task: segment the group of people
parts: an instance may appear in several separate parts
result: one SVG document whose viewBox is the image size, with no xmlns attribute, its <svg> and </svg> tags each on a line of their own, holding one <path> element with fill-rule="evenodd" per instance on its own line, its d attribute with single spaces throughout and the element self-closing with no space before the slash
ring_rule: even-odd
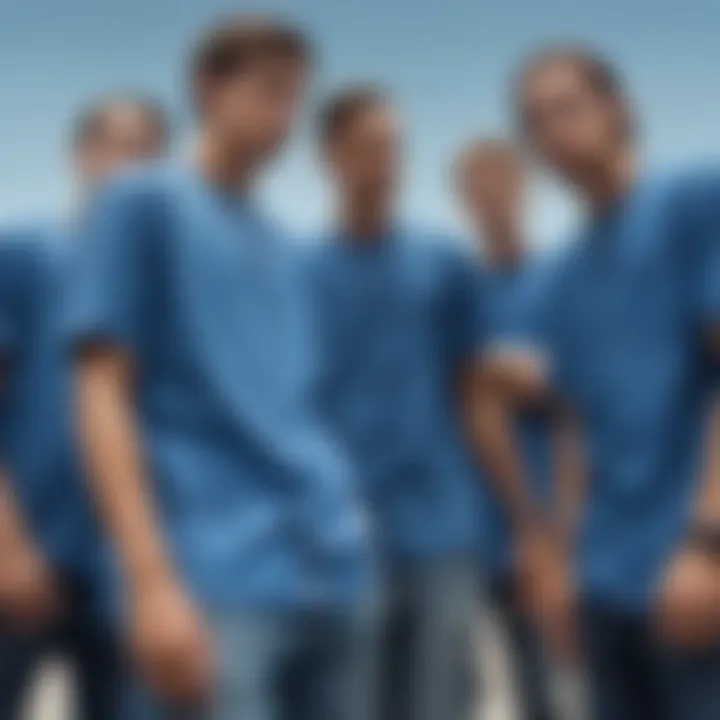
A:
<svg viewBox="0 0 720 720">
<path fill-rule="evenodd" d="M 327 100 L 317 117 L 317 146 L 334 197 L 334 223 L 314 242 L 292 243 L 263 211 L 252 187 L 292 129 L 315 63 L 311 41 L 296 28 L 273 19 L 239 18 L 211 29 L 196 46 L 188 81 L 197 123 L 197 151 L 191 159 L 168 160 L 169 124 L 160 106 L 141 97 L 113 97 L 82 112 L 73 139 L 81 199 L 70 223 L 6 233 L 0 248 L 2 474 L 0 485 L 0 718 L 15 720 L 39 660 L 60 651 L 75 671 L 77 716 L 91 720 L 380 720 L 462 720 L 474 712 L 474 630 L 484 597 L 507 630 L 523 720 L 555 719 L 549 667 L 571 667 L 588 678 L 588 715 L 595 720 L 718 720 L 720 716 L 720 413 L 714 389 L 720 349 L 720 168 L 654 173 L 641 166 L 631 105 L 618 76 L 606 61 L 577 47 L 553 47 L 526 60 L 513 87 L 519 137 L 476 139 L 462 148 L 452 168 L 453 187 L 476 240 L 472 247 L 401 221 L 397 204 L 403 166 L 401 121 L 389 93 L 375 85 L 346 86 Z M 531 161 L 544 165 L 572 187 L 588 210 L 584 225 L 566 249 L 540 258 L 529 247 L 524 208 Z"/>
</svg>

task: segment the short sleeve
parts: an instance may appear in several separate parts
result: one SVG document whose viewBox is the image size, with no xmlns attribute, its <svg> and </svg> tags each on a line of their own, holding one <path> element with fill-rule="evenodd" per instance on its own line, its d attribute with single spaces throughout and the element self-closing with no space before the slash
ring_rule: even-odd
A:
<svg viewBox="0 0 720 720">
<path fill-rule="evenodd" d="M 720 168 L 719 170 L 704 173 L 689 185 L 685 206 L 686 216 L 691 228 L 691 236 L 688 240 L 692 250 L 691 267 L 689 285 L 694 307 L 694 314 L 703 329 L 720 329 Z"/>
<path fill-rule="evenodd" d="M 483 324 L 482 336 L 478 338 L 477 355 L 490 361 L 502 362 L 504 358 L 513 359 L 522 358 L 538 367 L 539 374 L 546 378 L 548 383 L 555 384 L 555 368 L 559 368 L 565 353 L 562 337 L 562 304 L 559 300 L 559 264 L 554 261 L 532 259 L 521 276 L 515 278 L 514 292 L 505 301 L 515 303 L 512 313 L 501 313 L 498 319 L 497 309 L 488 311 L 490 315 Z M 479 303 L 480 309 L 478 314 L 482 317 L 484 307 L 492 306 L 492 294 L 498 290 L 492 284 L 492 278 L 488 278 L 480 283 Z"/>
<path fill-rule="evenodd" d="M 445 317 L 445 340 L 449 354 L 454 364 L 462 364 L 474 355 L 479 341 L 480 328 L 479 309 L 477 295 L 477 274 L 471 258 L 465 257 L 463 253 L 457 252 L 450 255 L 448 264 L 449 268 L 447 288 L 447 311 Z"/>
<path fill-rule="evenodd" d="M 38 232 L 24 231 L 0 235 L 0 364 L 4 367 L 16 359 L 22 351 L 28 328 L 33 323 L 32 310 L 40 291 L 38 284 L 41 245 Z"/>
<path fill-rule="evenodd" d="M 83 225 L 70 277 L 65 318 L 66 332 L 73 347 L 77 352 L 89 344 L 100 342 L 123 348 L 135 354 L 141 350 L 143 321 L 148 311 L 148 297 L 152 279 L 149 265 L 151 248 L 154 244 L 157 232 L 156 209 L 147 191 L 133 186 L 126 180 L 121 184 L 107 188 L 91 207 Z"/>
</svg>

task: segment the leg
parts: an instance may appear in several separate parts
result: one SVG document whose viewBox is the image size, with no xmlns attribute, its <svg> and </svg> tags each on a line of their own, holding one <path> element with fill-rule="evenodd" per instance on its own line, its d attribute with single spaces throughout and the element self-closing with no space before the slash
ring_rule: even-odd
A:
<svg viewBox="0 0 720 720">
<path fill-rule="evenodd" d="M 672 653 L 666 660 L 665 686 L 669 688 L 672 708 L 672 720 L 717 720 L 720 716 L 720 648 L 714 648 L 706 651 L 690 653 Z"/>
<path fill-rule="evenodd" d="M 593 720 L 668 720 L 668 707 L 665 699 L 667 690 L 663 685 L 662 672 L 650 624 L 645 616 L 624 614 L 596 607 L 585 608 L 583 619 L 583 635 L 587 656 Z"/>
<path fill-rule="evenodd" d="M 378 627 L 376 610 L 370 606 L 356 608 L 316 610 L 301 622 L 302 644 L 295 657 L 286 688 L 286 718 L 302 718 L 306 720 L 377 720 Z"/>
<path fill-rule="evenodd" d="M 490 593 L 491 599 L 506 629 L 509 642 L 509 650 L 514 669 L 519 699 L 521 720 L 549 720 L 555 716 L 552 701 L 551 676 L 548 672 L 541 639 L 533 626 L 531 621 L 518 607 L 512 579 L 503 579 L 492 583 Z"/>
<path fill-rule="evenodd" d="M 48 646 L 47 638 L 44 634 L 23 635 L 16 633 L 9 629 L 1 628 L 0 633 L 0 717 L 4 720 L 19 720 L 23 702 L 35 671 L 41 658 Z"/>
<path fill-rule="evenodd" d="M 63 628 L 60 642 L 73 663 L 77 685 L 78 720 L 115 720 L 119 713 L 123 661 L 119 638 L 108 623 L 99 618 L 91 598 L 90 589 L 81 583 L 75 583 L 68 591 L 69 616 Z"/>
<path fill-rule="evenodd" d="M 476 563 L 473 558 L 451 557 L 418 563 L 408 577 L 408 599 L 412 623 L 408 658 L 411 671 L 407 717 L 411 720 L 445 720 L 449 718 L 468 718 L 472 710 L 457 678 L 467 676 L 473 657 L 472 639 L 475 617 L 477 590 Z"/>
<path fill-rule="evenodd" d="M 297 642 L 298 629 L 291 612 L 251 612 L 225 615 L 214 618 L 213 625 L 216 636 L 218 660 L 218 684 L 210 720 L 236 720 L 239 716 L 246 720 L 277 720 L 281 714 L 279 705 L 282 677 Z"/>
</svg>

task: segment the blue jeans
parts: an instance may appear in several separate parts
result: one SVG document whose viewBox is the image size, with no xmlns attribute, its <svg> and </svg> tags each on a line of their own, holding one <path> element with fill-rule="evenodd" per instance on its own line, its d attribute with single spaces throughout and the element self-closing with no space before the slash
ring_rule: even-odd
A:
<svg viewBox="0 0 720 720">
<path fill-rule="evenodd" d="M 381 607 L 381 622 L 378 633 L 379 706 L 376 716 L 380 720 L 460 720 L 471 716 L 472 702 L 464 682 L 472 674 L 473 654 L 473 634 L 477 605 L 478 565 L 477 558 L 466 556 L 398 560 L 387 567 Z"/>
<path fill-rule="evenodd" d="M 720 647 L 700 652 L 682 652 L 669 649 L 659 642 L 652 617 L 648 614 L 618 612 L 590 603 L 583 610 L 583 632 L 587 652 L 593 720 L 717 720 L 720 716 Z"/>
<path fill-rule="evenodd" d="M 509 640 L 509 653 L 517 679 L 516 686 L 520 694 L 518 700 L 520 720 L 549 720 L 555 716 L 552 699 L 551 679 L 541 639 L 531 620 L 518 606 L 514 580 L 509 578 L 495 578 L 490 584 L 489 592 L 490 600 L 504 626 Z"/>
<path fill-rule="evenodd" d="M 69 662 L 77 688 L 77 720 L 112 720 L 117 717 L 122 683 L 122 668 L 121 655 L 116 637 L 108 625 L 98 615 L 92 584 L 77 578 L 61 577 L 58 582 L 63 593 L 64 613 L 59 620 L 40 632 L 22 633 L 8 626 L 0 626 L 0 719 L 5 720 L 20 719 L 21 705 L 42 660 L 51 654 L 59 654 Z"/>
<path fill-rule="evenodd" d="M 283 720 L 372 720 L 372 613 L 368 610 L 315 608 L 304 610 L 252 610 L 215 614 L 208 619 L 215 635 L 218 674 L 214 694 L 206 707 L 180 707 L 155 696 L 137 683 L 131 687 L 125 704 L 125 720 Z"/>
</svg>

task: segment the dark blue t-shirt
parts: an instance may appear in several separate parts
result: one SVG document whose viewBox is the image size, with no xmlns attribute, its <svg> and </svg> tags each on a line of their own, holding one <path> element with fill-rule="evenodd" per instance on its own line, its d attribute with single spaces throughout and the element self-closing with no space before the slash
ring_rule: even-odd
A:
<svg viewBox="0 0 720 720">
<path fill-rule="evenodd" d="M 323 354 L 318 395 L 323 414 L 345 443 L 357 470 L 361 487 L 371 509 L 375 535 L 382 552 L 402 556 L 467 551 L 477 542 L 478 520 L 472 467 L 460 427 L 459 397 L 461 364 L 471 356 L 473 348 L 471 262 L 445 242 L 412 231 L 398 230 L 384 238 L 358 240 L 335 234 L 310 250 L 307 260 L 307 278 L 315 305 L 316 334 Z"/>
<path fill-rule="evenodd" d="M 67 232 L 42 230 L 27 230 L 7 234 L 0 242 L 0 312 L 2 318 L 5 365 L 2 411 L 3 415 L 4 454 L 7 461 L 12 492 L 32 536 L 56 572 L 80 575 L 86 580 L 95 579 L 100 556 L 99 541 L 79 459 L 72 396 L 72 368 L 62 330 L 61 310 L 65 293 L 70 257 L 75 250 Z"/>
<path fill-rule="evenodd" d="M 342 454 L 311 412 L 307 383 L 312 374 L 313 356 L 294 253 L 280 232 L 249 202 L 212 188 L 194 169 L 157 167 L 120 179 L 104 192 L 89 215 L 69 310 L 70 331 L 76 345 L 100 340 L 130 351 L 137 367 L 136 404 L 147 469 L 159 518 L 174 562 L 185 582 L 202 603 L 217 606 L 343 601 L 354 598 L 366 583 L 367 559 L 362 517 Z"/>
<path fill-rule="evenodd" d="M 641 607 L 652 599 L 662 572 L 687 529 L 700 478 L 705 416 L 711 393 L 711 375 L 704 337 L 707 326 L 720 320 L 720 172 L 698 172 L 684 176 L 643 178 L 627 195 L 591 222 L 579 243 L 570 250 L 559 271 L 548 323 L 555 386 L 579 411 L 586 438 L 590 478 L 580 555 L 580 585 L 585 595 L 624 607 Z"/>
<path fill-rule="evenodd" d="M 544 306 L 548 301 L 549 285 L 553 277 L 549 262 L 528 258 L 508 266 L 483 265 L 478 274 L 477 353 L 481 356 L 495 344 L 506 346 L 522 345 L 541 339 L 545 320 Z M 518 412 L 515 427 L 517 440 L 521 454 L 521 462 L 537 504 L 548 505 L 552 500 L 552 466 L 549 417 L 546 408 L 539 407 Z M 491 578 L 506 578 L 513 572 L 513 547 L 508 518 L 494 492 L 490 479 L 481 468 L 481 503 L 483 514 L 483 557 Z"/>
</svg>

